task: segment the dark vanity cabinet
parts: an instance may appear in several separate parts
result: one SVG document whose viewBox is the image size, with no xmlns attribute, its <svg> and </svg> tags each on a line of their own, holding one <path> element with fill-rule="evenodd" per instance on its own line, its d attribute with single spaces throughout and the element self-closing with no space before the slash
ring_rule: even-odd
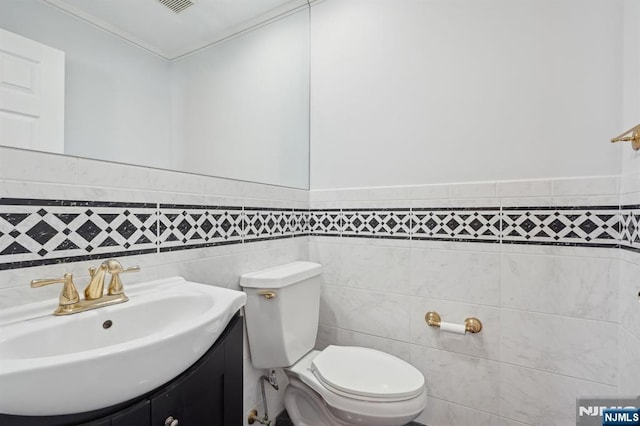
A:
<svg viewBox="0 0 640 426">
<path fill-rule="evenodd" d="M 242 317 L 236 314 L 216 343 L 192 366 L 172 381 L 145 395 L 117 406 L 85 413 L 65 416 L 37 417 L 9 416 L 0 414 L 0 426 L 55 426 L 72 425 L 95 426 L 239 426 L 243 424 L 242 402 L 243 398 L 243 344 L 242 340 L 243 330 Z"/>
<path fill-rule="evenodd" d="M 149 413 L 150 401 L 148 400 L 143 400 L 143 401 L 100 421 L 94 422 L 101 426 L 114 425 L 125 426 L 148 425 L 158 424 L 159 425 L 164 424 L 157 422 L 151 422 L 151 418 Z"/>
<path fill-rule="evenodd" d="M 107 417 L 87 423 L 83 423 L 83 425 L 100 426 L 108 426 L 115 425 L 124 426 L 161 425 L 165 423 L 151 422 L 150 411 L 150 400 L 144 400 L 140 402 Z"/>
</svg>

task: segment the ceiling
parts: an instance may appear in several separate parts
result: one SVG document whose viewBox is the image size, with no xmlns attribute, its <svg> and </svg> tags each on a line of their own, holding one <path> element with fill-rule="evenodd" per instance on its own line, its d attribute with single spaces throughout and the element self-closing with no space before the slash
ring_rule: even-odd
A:
<svg viewBox="0 0 640 426">
<path fill-rule="evenodd" d="M 172 60 L 217 42 L 238 33 L 308 5 L 308 0 L 191 0 L 192 5 L 177 13 L 164 5 L 158 0 L 43 0 L 47 3 L 133 43 L 168 60 Z M 175 0 L 163 0 L 167 3 L 175 3 Z M 184 2 L 189 0 L 178 0 Z"/>
</svg>

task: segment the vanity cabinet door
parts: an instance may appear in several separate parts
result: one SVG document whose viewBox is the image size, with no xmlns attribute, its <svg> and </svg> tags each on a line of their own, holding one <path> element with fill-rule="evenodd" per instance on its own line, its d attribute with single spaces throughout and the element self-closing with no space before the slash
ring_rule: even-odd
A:
<svg viewBox="0 0 640 426">
<path fill-rule="evenodd" d="M 84 423 L 79 426 L 145 426 L 150 425 L 150 400 L 144 400 L 134 405 L 109 416 L 108 417 L 93 421 L 89 423 Z"/>
<path fill-rule="evenodd" d="M 190 426 L 224 426 L 223 386 L 224 368 L 224 350 L 222 345 L 207 357 L 203 362 L 169 387 L 151 398 L 151 426 L 159 426 L 170 425 L 169 417 L 179 421 L 179 425 Z"/>
<path fill-rule="evenodd" d="M 137 426 L 150 425 L 151 418 L 150 415 L 150 400 L 144 400 L 135 405 L 120 412 L 112 416 L 110 426 Z"/>
<path fill-rule="evenodd" d="M 187 377 L 183 386 L 185 425 L 214 425 L 227 426 L 224 422 L 224 390 L 223 386 L 224 370 L 224 347 L 221 346 L 202 364 L 192 374 Z"/>
<path fill-rule="evenodd" d="M 111 420 L 110 418 L 106 418 L 104 419 L 96 420 L 89 423 L 84 423 L 79 426 L 111 426 Z"/>
<path fill-rule="evenodd" d="M 179 424 L 187 426 L 190 424 L 185 421 L 183 414 L 184 412 L 183 391 L 182 386 L 184 381 L 180 380 L 178 382 L 151 398 L 151 422 L 147 424 L 154 426 L 171 426 L 171 419 L 179 421 Z"/>
<path fill-rule="evenodd" d="M 225 351 L 224 360 L 224 399 L 223 403 L 224 411 L 224 426 L 239 425 L 244 425 L 243 402 L 243 322 L 237 321 L 225 340 L 224 351 Z"/>
</svg>

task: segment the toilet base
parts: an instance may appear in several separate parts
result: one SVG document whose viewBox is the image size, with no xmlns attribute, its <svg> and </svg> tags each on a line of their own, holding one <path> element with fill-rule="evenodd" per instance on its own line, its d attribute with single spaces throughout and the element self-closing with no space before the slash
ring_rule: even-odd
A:
<svg viewBox="0 0 640 426">
<path fill-rule="evenodd" d="M 386 418 L 378 418 L 346 412 L 329 406 L 316 392 L 296 377 L 289 376 L 289 386 L 285 389 L 284 400 L 284 404 L 287 411 L 292 422 L 295 426 L 352 426 L 356 425 L 369 426 L 402 426 L 414 419 L 417 415 L 410 415 L 406 417 L 392 419 Z"/>
<path fill-rule="evenodd" d="M 294 426 L 293 422 L 291 420 L 287 411 L 283 410 L 277 417 L 275 420 L 277 425 L 278 426 Z M 408 423 L 403 426 L 428 426 L 424 424 L 416 421 L 412 421 Z"/>
<path fill-rule="evenodd" d="M 348 426 L 348 423 L 343 422 L 332 414 L 320 396 L 295 377 L 289 377 L 289 384 L 285 390 L 284 399 L 284 405 L 294 426 Z"/>
</svg>

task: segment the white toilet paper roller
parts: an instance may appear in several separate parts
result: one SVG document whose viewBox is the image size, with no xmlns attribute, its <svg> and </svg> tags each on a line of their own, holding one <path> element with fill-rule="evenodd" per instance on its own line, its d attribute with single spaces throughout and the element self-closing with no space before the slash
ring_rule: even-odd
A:
<svg viewBox="0 0 640 426">
<path fill-rule="evenodd" d="M 464 334 L 466 333 L 466 329 L 465 324 L 458 324 L 446 322 L 441 322 L 440 325 L 440 330 L 457 334 Z"/>
<path fill-rule="evenodd" d="M 480 320 L 474 317 L 465 318 L 464 324 L 455 324 L 441 321 L 440 315 L 434 311 L 430 311 L 425 314 L 425 321 L 429 327 L 439 327 L 441 330 L 458 334 L 466 334 L 467 332 L 473 334 L 479 333 L 482 329 L 482 324 Z"/>
</svg>

